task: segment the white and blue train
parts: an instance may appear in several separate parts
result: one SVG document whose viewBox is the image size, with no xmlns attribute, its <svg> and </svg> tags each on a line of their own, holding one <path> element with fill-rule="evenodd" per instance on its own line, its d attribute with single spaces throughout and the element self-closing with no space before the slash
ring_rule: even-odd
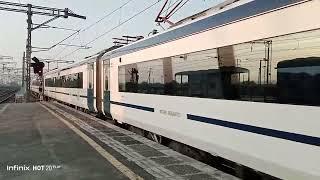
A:
<svg viewBox="0 0 320 180">
<path fill-rule="evenodd" d="M 63 69 L 55 70 L 45 74 L 45 96 L 79 107 L 111 116 L 119 122 L 131 125 L 177 141 L 280 179 L 315 180 L 320 179 L 320 23 L 320 0 L 241 0 L 219 8 L 207 15 L 171 28 L 166 31 L 123 47 L 108 49 L 92 57 Z"/>
</svg>

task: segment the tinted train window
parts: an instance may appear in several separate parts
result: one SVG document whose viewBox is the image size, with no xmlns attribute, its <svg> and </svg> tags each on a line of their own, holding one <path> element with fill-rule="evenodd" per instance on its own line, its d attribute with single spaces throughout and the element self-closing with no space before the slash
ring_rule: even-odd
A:
<svg viewBox="0 0 320 180">
<path fill-rule="evenodd" d="M 278 81 L 277 85 L 279 94 L 279 101 L 282 102 L 305 104 L 316 105 L 320 104 L 319 94 L 320 90 L 320 58 L 316 57 L 312 57 L 308 58 L 296 59 L 293 60 L 285 61 L 278 63 L 277 71 Z"/>
<path fill-rule="evenodd" d="M 63 84 L 62 80 L 63 82 L 62 77 L 55 77 L 55 87 L 63 87 L 62 84 Z"/>
<path fill-rule="evenodd" d="M 45 86 L 48 87 L 54 87 L 54 82 L 53 78 L 48 78 L 46 79 L 45 80 Z"/>
<path fill-rule="evenodd" d="M 94 64 L 92 63 L 93 64 L 89 64 L 88 67 L 88 89 L 93 89 L 94 87 Z"/>
<path fill-rule="evenodd" d="M 45 83 L 46 87 L 55 87 L 72 88 L 83 88 L 83 73 L 81 72 L 82 73 L 77 73 L 68 75 L 51 78 L 49 78 L 45 79 Z"/>
<path fill-rule="evenodd" d="M 109 90 L 109 82 L 110 66 L 110 62 L 111 61 L 107 60 L 103 62 L 104 64 L 104 89 L 105 91 Z"/>
<path fill-rule="evenodd" d="M 119 68 L 119 90 L 123 92 L 127 92 L 181 96 L 209 98 L 249 101 L 306 105 L 320 105 L 320 62 L 320 30 L 313 31 L 249 42 L 237 45 L 229 46 L 193 53 L 154 60 L 121 66 Z"/>
</svg>

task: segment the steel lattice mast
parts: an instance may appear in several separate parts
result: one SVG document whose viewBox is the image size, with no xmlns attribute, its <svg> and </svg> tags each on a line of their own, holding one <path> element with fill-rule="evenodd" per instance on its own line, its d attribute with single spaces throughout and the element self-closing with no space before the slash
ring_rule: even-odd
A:
<svg viewBox="0 0 320 180">
<path fill-rule="evenodd" d="M 32 31 L 37 29 L 47 24 L 52 21 L 61 17 L 65 18 L 72 17 L 83 19 L 86 19 L 86 17 L 74 13 L 70 10 L 67 8 L 63 9 L 53 8 L 49 7 L 37 6 L 30 4 L 26 4 L 16 3 L 10 2 L 0 1 L 0 10 L 15 12 L 23 13 L 27 14 L 27 25 L 28 23 L 27 32 L 26 53 L 25 62 L 26 60 L 26 73 L 25 75 L 27 94 L 26 93 L 27 101 L 29 101 L 30 91 L 30 86 L 31 80 L 30 73 L 32 50 Z M 33 27 L 32 18 L 33 15 L 51 16 L 52 18 L 44 22 Z"/>
</svg>

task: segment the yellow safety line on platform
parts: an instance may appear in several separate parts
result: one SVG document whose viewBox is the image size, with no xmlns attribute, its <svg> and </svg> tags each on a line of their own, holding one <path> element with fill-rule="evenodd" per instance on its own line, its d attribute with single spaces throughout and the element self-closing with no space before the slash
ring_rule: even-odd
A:
<svg viewBox="0 0 320 180">
<path fill-rule="evenodd" d="M 1 114 L 7 109 L 10 104 L 7 104 L 5 105 L 4 106 L 0 111 L 0 115 Z"/>
<path fill-rule="evenodd" d="M 136 174 L 123 164 L 114 157 L 109 153 L 102 148 L 102 147 L 89 137 L 74 126 L 66 120 L 64 119 L 60 116 L 44 105 L 40 103 L 39 104 L 57 118 L 64 123 L 77 134 L 82 138 L 99 153 L 108 161 L 121 172 L 130 179 L 133 180 L 143 180 L 143 178 Z"/>
</svg>

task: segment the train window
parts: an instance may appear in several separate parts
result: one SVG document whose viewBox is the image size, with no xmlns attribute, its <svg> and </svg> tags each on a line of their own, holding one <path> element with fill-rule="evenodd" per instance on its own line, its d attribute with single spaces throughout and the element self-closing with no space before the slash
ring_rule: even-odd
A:
<svg viewBox="0 0 320 180">
<path fill-rule="evenodd" d="M 45 82 L 47 87 L 56 87 L 73 88 L 83 88 L 83 73 L 81 72 L 79 73 L 77 73 L 63 76 L 51 78 L 46 79 Z"/>
<path fill-rule="evenodd" d="M 275 73 L 271 76 L 272 82 L 277 84 L 277 99 L 279 103 L 297 104 L 306 105 L 313 105 L 320 106 L 320 50 L 320 31 L 316 30 L 287 36 L 288 37 L 275 38 L 273 44 L 273 63 L 271 66 L 272 73 Z M 273 81 L 276 76 L 277 78 L 277 82 Z"/>
<path fill-rule="evenodd" d="M 54 80 L 54 87 L 59 87 L 57 86 L 59 79 L 59 77 L 55 77 Z"/>
<path fill-rule="evenodd" d="M 109 82 L 110 66 L 110 62 L 111 61 L 107 60 L 105 61 L 104 62 L 104 89 L 105 91 L 109 90 Z"/>
<path fill-rule="evenodd" d="M 56 87 L 62 87 L 62 79 L 59 75 L 59 77 L 56 77 L 55 86 Z"/>
<path fill-rule="evenodd" d="M 206 79 L 200 80 L 203 76 L 201 73 L 204 73 L 212 68 L 218 68 L 218 62 L 216 57 L 217 55 L 216 50 L 209 50 L 205 51 L 179 56 L 164 58 L 156 60 L 133 64 L 125 65 L 119 67 L 119 90 L 123 92 L 131 92 L 151 94 L 172 95 L 195 96 L 206 97 L 208 92 L 203 85 L 206 83 Z M 189 77 L 191 73 L 193 76 Z M 197 73 L 197 71 L 201 72 Z"/>
<path fill-rule="evenodd" d="M 83 72 L 79 72 L 81 73 L 78 73 L 78 88 L 81 88 L 82 90 L 83 86 Z"/>
<path fill-rule="evenodd" d="M 69 75 L 69 88 L 77 88 L 78 86 L 78 73 L 74 74 Z"/>
<path fill-rule="evenodd" d="M 260 41 L 254 41 L 250 43 L 234 46 L 235 57 L 238 59 L 238 66 L 249 70 L 247 83 L 243 82 L 240 85 L 240 100 L 258 101 L 265 102 L 279 103 L 303 105 L 320 105 L 320 98 L 317 92 L 320 90 L 320 54 L 318 49 L 320 44 L 320 31 L 309 31 L 311 32 L 306 32 L 268 39 Z M 246 77 L 241 77 L 241 79 L 246 79 Z"/>
<path fill-rule="evenodd" d="M 53 78 L 48 78 L 46 79 L 45 80 L 45 86 L 48 87 L 54 87 L 54 83 Z"/>
<path fill-rule="evenodd" d="M 66 87 L 71 88 L 83 88 L 83 73 L 81 73 L 83 72 L 77 73 L 64 76 L 69 79 L 66 82 Z"/>
<path fill-rule="evenodd" d="M 128 91 L 127 91 L 125 86 L 126 82 L 126 78 L 125 80 L 126 75 L 125 66 L 120 66 L 118 70 L 118 75 L 119 91 L 122 92 L 130 92 Z"/>
<path fill-rule="evenodd" d="M 119 69 L 119 91 L 126 92 L 182 96 L 222 99 L 276 103 L 294 104 L 301 105 L 320 105 L 320 62 L 320 30 L 294 34 L 278 37 L 265 39 L 198 52 L 138 63 L 120 66 Z"/>
<path fill-rule="evenodd" d="M 60 77 L 62 85 L 61 87 L 66 88 L 66 77 L 64 76 L 62 76 Z"/>
<path fill-rule="evenodd" d="M 54 77 L 53 80 L 53 87 L 56 87 L 56 77 Z"/>
<path fill-rule="evenodd" d="M 88 89 L 94 89 L 94 64 L 92 63 L 93 64 L 89 64 L 88 67 Z"/>
<path fill-rule="evenodd" d="M 164 94 L 165 88 L 164 82 L 168 79 L 170 80 L 173 77 L 165 77 L 166 69 L 167 68 L 163 68 L 168 64 L 162 60 L 155 61 L 150 61 L 143 63 L 132 64 L 119 67 L 119 90 L 125 92 L 133 92 L 151 94 Z"/>
<path fill-rule="evenodd" d="M 182 78 L 181 80 L 182 76 L 180 75 L 176 75 L 175 77 L 175 81 L 179 84 L 183 83 L 182 82 Z"/>
<path fill-rule="evenodd" d="M 64 76 L 63 77 L 63 81 L 64 79 L 63 83 L 63 87 L 66 88 L 70 88 L 70 84 L 72 76 L 71 78 L 70 75 L 66 75 Z"/>
<path fill-rule="evenodd" d="M 188 75 L 183 75 L 181 78 L 181 83 L 184 84 L 188 84 Z"/>
</svg>

